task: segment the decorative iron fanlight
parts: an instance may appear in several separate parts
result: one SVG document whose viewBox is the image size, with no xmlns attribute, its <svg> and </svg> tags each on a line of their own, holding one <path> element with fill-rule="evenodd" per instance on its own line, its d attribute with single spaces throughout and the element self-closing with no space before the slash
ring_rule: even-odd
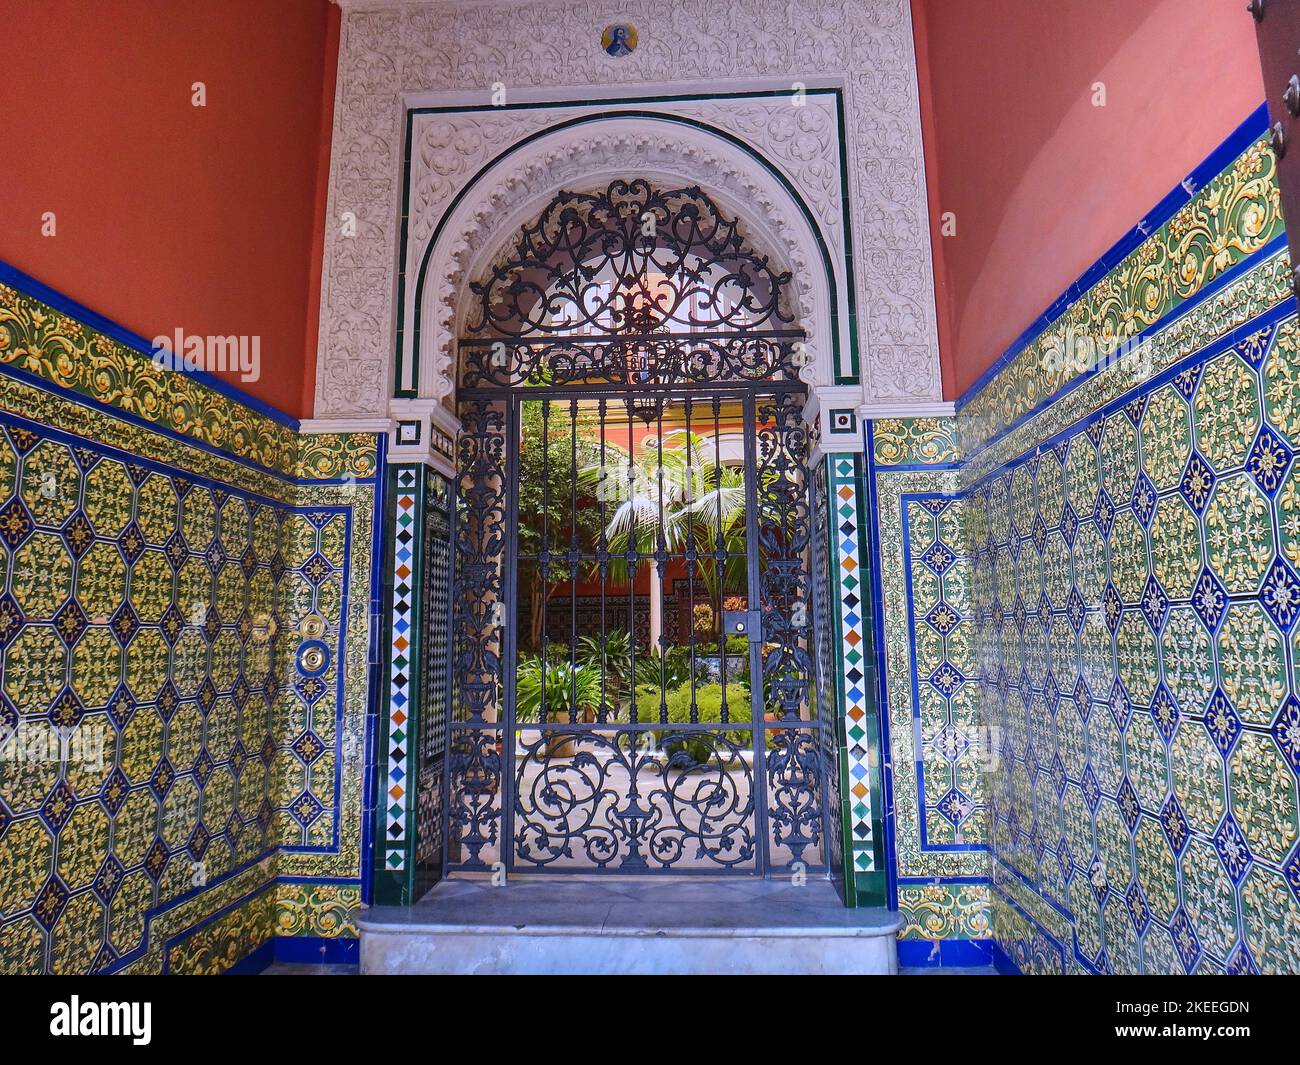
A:
<svg viewBox="0 0 1300 1065">
<path fill-rule="evenodd" d="M 644 179 L 616 180 L 603 190 L 584 192 L 561 191 L 500 255 L 487 276 L 470 284 L 474 304 L 462 339 L 463 387 L 511 387 L 519 383 L 626 387 L 628 412 L 648 422 L 659 415 L 664 404 L 663 390 L 677 386 L 793 379 L 798 371 L 788 358 L 791 344 L 803 338 L 789 306 L 790 271 L 782 271 L 743 239 L 738 218 L 727 216 L 699 187 L 657 188 Z"/>
</svg>

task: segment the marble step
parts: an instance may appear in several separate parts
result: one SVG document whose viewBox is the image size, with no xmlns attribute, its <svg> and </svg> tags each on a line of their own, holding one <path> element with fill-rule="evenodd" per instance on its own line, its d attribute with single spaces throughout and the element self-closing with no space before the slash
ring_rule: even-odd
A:
<svg viewBox="0 0 1300 1065">
<path fill-rule="evenodd" d="M 898 913 L 880 909 L 845 909 L 829 881 L 812 881 L 798 887 L 786 881 L 666 877 L 580 876 L 521 876 L 500 887 L 483 880 L 447 880 L 412 907 L 375 907 L 364 911 L 359 921 L 362 974 L 597 974 L 823 974 L 897 974 Z"/>
</svg>

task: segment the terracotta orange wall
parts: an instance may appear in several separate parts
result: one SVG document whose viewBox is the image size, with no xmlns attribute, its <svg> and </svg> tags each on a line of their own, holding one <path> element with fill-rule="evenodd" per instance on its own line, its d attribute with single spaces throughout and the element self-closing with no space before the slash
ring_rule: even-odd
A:
<svg viewBox="0 0 1300 1065">
<path fill-rule="evenodd" d="M 958 398 L 1057 297 L 1233 131 L 1265 99 L 1253 23 L 1244 3 L 1223 0 L 912 0 L 919 63 L 945 397 Z M 956 235 L 944 237 L 938 229 L 943 212 L 956 213 Z M 1107 105 L 1095 108 L 1091 101 L 1095 82 L 1105 83 Z"/>
<path fill-rule="evenodd" d="M 262 379 L 237 386 L 293 416 L 310 415 L 325 188 L 339 9 L 323 0 L 41 0 L 6 4 L 2 17 L 5 148 L 0 173 L 0 258 L 146 339 L 181 328 L 191 334 L 261 336 Z M 206 83 L 207 107 L 191 106 L 191 84 Z M 57 236 L 41 236 L 42 213 L 56 212 Z"/>
</svg>

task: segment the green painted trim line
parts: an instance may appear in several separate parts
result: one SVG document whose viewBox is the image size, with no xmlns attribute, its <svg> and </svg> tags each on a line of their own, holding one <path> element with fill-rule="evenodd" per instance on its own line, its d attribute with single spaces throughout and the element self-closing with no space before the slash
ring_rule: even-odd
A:
<svg viewBox="0 0 1300 1065">
<path fill-rule="evenodd" d="M 841 162 L 840 173 L 842 213 L 845 230 L 845 254 L 847 307 L 845 311 L 849 316 L 849 370 L 847 374 L 843 372 L 842 354 L 838 345 L 838 331 L 835 312 L 832 315 L 832 334 L 836 339 L 835 354 L 836 384 L 857 384 L 860 378 L 858 321 L 854 264 L 855 255 L 851 217 L 848 206 L 851 201 L 848 180 L 848 161 L 846 153 L 845 119 L 842 94 L 837 92 L 836 107 L 838 148 Z"/>
<path fill-rule="evenodd" d="M 409 204 L 411 167 L 410 162 L 414 112 L 408 110 L 405 116 L 405 126 L 403 155 L 402 192 L 397 279 L 398 283 L 395 322 L 395 362 L 394 395 L 399 398 L 413 398 L 419 395 L 419 365 L 418 353 L 413 365 L 412 389 L 402 389 L 398 384 L 403 366 L 403 344 L 405 333 L 405 322 L 404 307 L 406 280 L 405 265 L 409 239 Z"/>
<path fill-rule="evenodd" d="M 522 102 L 500 106 L 489 103 L 483 104 L 411 107 L 410 114 L 440 114 L 491 111 L 523 110 L 629 104 L 705 101 L 724 99 L 791 97 L 792 89 L 781 89 L 751 90 L 745 89 L 722 93 L 713 92 L 607 97 L 598 99 L 561 101 L 545 100 Z M 843 95 L 839 86 L 822 86 L 805 89 L 804 96 L 825 95 Z"/>
</svg>

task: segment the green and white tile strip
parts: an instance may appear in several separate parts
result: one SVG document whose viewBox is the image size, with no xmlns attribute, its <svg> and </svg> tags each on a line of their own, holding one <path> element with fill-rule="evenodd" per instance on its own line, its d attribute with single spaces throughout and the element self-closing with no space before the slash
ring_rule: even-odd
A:
<svg viewBox="0 0 1300 1065">
<path fill-rule="evenodd" d="M 385 870 L 400 872 L 407 868 L 410 835 L 409 826 L 412 778 L 410 753 L 412 736 L 413 678 L 417 568 L 422 475 L 419 466 L 394 467 L 395 507 L 392 569 L 393 593 L 390 623 L 389 673 L 385 749 L 387 762 L 386 766 L 382 847 Z"/>
<path fill-rule="evenodd" d="M 831 517 L 830 532 L 838 589 L 839 664 L 843 720 L 843 780 L 846 884 L 850 899 L 861 892 L 868 874 L 879 873 L 877 830 L 879 785 L 873 778 L 879 764 L 872 752 L 878 741 L 871 689 L 874 671 L 871 659 L 869 582 L 863 570 L 865 532 L 861 507 L 863 487 L 861 457 L 855 454 L 828 455 L 828 505 Z"/>
</svg>

